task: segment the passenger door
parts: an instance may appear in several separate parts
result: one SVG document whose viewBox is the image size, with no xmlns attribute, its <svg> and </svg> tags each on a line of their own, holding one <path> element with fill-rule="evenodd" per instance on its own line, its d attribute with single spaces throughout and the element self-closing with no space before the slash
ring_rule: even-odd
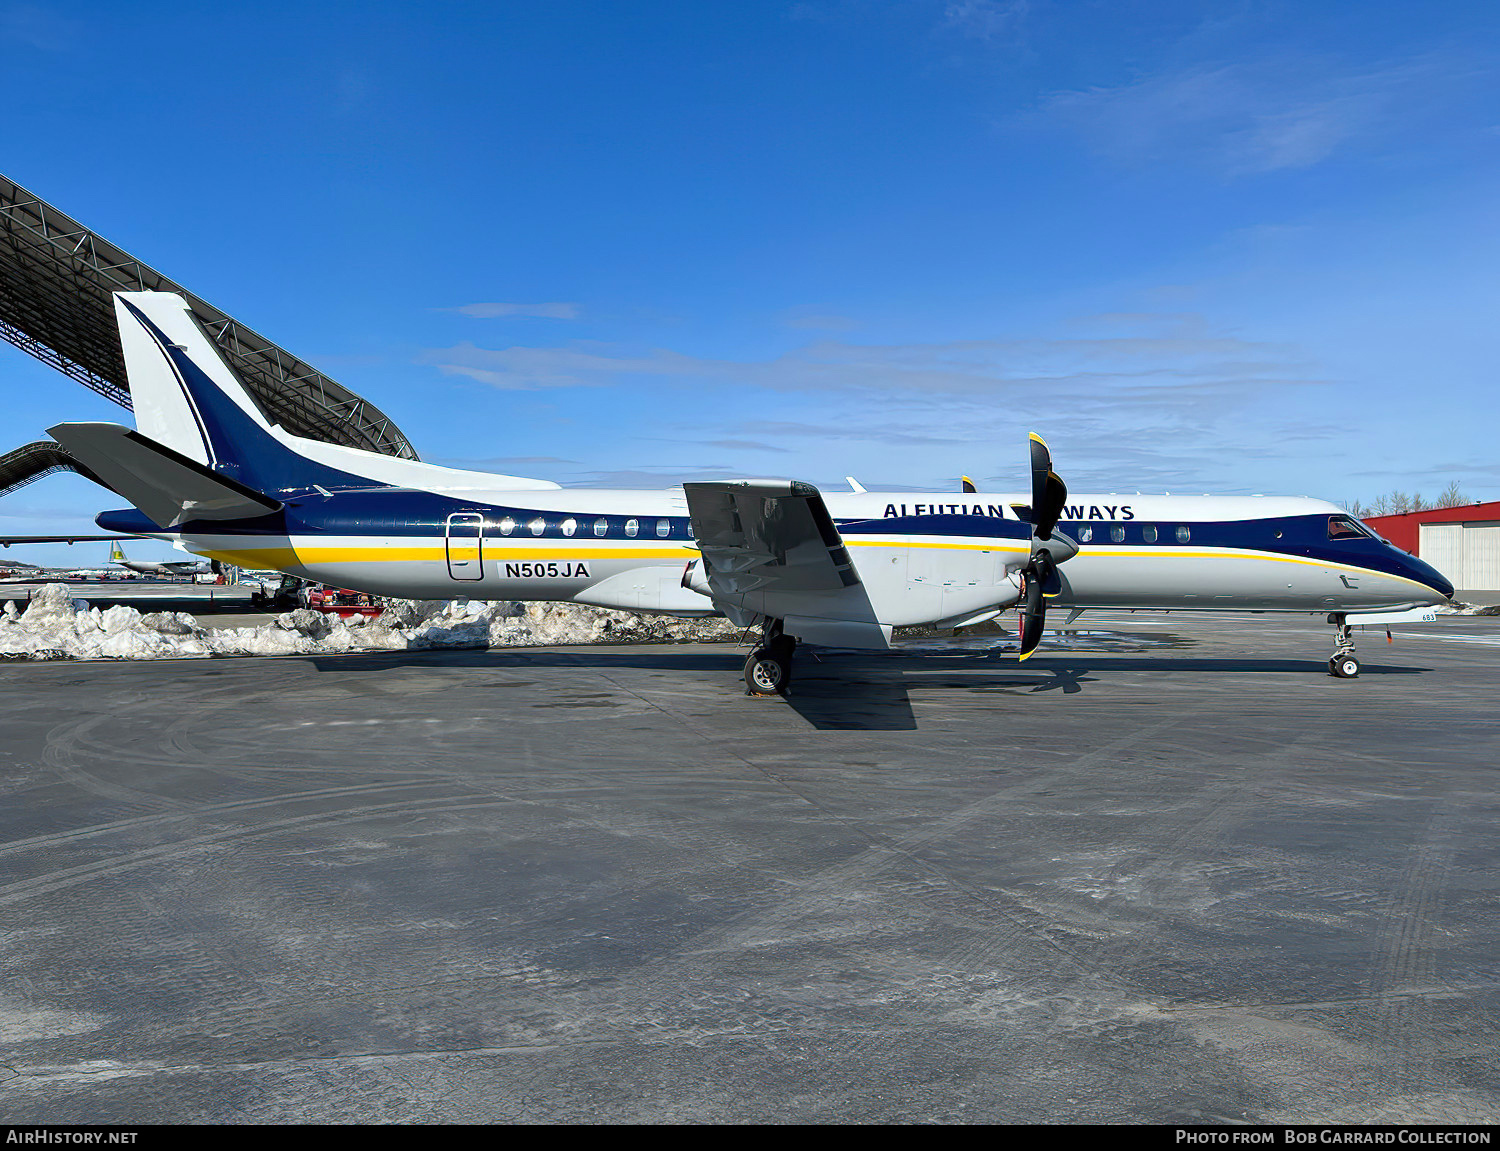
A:
<svg viewBox="0 0 1500 1151">
<path fill-rule="evenodd" d="M 446 518 L 446 554 L 448 570 L 453 580 L 474 581 L 483 579 L 483 516 L 477 513 L 453 513 Z"/>
</svg>

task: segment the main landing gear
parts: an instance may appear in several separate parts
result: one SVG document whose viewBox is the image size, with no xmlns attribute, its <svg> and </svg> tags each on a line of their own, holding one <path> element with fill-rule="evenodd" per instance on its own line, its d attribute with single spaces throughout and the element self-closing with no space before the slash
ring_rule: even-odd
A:
<svg viewBox="0 0 1500 1151">
<path fill-rule="evenodd" d="M 1336 626 L 1336 644 L 1335 651 L 1329 662 L 1330 674 L 1338 678 L 1356 678 L 1360 670 L 1360 664 L 1354 653 L 1355 649 L 1352 637 L 1352 626 L 1348 624 L 1343 614 L 1333 614 L 1328 617 L 1328 621 Z"/>
<path fill-rule="evenodd" d="M 796 638 L 783 634 L 781 620 L 767 620 L 761 643 L 748 655 L 744 668 L 744 674 L 747 690 L 746 694 L 767 696 L 788 694 L 791 675 L 792 657 L 796 647 Z"/>
</svg>

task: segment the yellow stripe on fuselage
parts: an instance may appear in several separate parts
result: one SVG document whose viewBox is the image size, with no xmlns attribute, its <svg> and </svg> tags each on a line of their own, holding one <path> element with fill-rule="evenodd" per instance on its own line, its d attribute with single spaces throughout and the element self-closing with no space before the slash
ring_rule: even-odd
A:
<svg viewBox="0 0 1500 1151">
<path fill-rule="evenodd" d="M 294 542 L 290 548 L 280 544 L 263 548 L 208 549 L 197 554 L 242 567 L 278 569 L 354 563 L 446 562 L 449 552 L 441 545 L 415 546 L 300 546 Z M 550 560 L 563 555 L 573 559 L 600 560 L 691 560 L 701 553 L 689 544 L 609 547 L 589 541 L 552 540 L 545 544 L 512 545 L 485 538 L 485 558 L 504 561 Z M 1093 557 L 1152 558 L 1245 559 L 1320 567 L 1399 580 L 1430 591 L 1427 584 L 1393 573 L 1341 562 L 1238 549 L 1119 548 L 1095 544 L 1081 546 L 1078 558 Z M 953 543 L 883 539 L 844 539 L 845 546 L 859 548 L 899 548 L 1028 554 L 1030 547 L 1007 543 Z M 466 539 L 456 553 L 460 558 L 476 559 L 473 543 Z"/>
<path fill-rule="evenodd" d="M 339 547 L 318 546 L 306 547 L 295 543 L 289 548 L 283 545 L 252 549 L 205 549 L 198 553 L 210 558 L 244 567 L 279 567 L 368 562 L 445 562 L 449 553 L 442 545 L 422 547 L 402 546 L 373 547 L 366 545 Z M 515 561 L 556 559 L 561 552 L 574 559 L 681 559 L 685 562 L 699 554 L 696 548 L 686 546 L 601 548 L 595 545 L 584 548 L 567 546 L 565 541 L 557 541 L 557 545 L 516 547 L 494 544 L 486 540 L 485 558 Z M 468 540 L 453 550 L 456 556 L 475 559 L 478 549 Z"/>
<path fill-rule="evenodd" d="M 1404 576 L 1374 568 L 1332 561 L 1237 549 L 1189 550 L 1163 547 L 1146 549 L 1111 547 L 1107 545 L 1086 544 L 1079 546 L 1078 558 L 1093 557 L 1248 559 L 1320 567 L 1399 580 L 1430 591 L 1430 586 Z M 911 542 L 904 545 L 911 548 L 1007 552 L 1029 554 L 1029 547 L 990 544 L 954 544 L 923 542 Z M 899 547 L 901 543 L 891 540 L 846 540 L 845 545 L 853 547 Z"/>
</svg>

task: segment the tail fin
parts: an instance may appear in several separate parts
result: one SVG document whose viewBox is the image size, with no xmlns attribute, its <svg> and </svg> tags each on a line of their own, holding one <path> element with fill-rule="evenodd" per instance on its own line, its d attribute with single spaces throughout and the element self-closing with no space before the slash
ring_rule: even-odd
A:
<svg viewBox="0 0 1500 1151">
<path fill-rule="evenodd" d="M 115 306 L 138 431 L 148 439 L 228 479 L 262 494 L 315 487 L 355 487 L 368 485 L 366 479 L 309 459 L 284 442 L 198 325 L 181 295 L 161 292 L 115 292 Z"/>
<path fill-rule="evenodd" d="M 297 436 L 270 422 L 194 318 L 180 295 L 160 292 L 115 292 L 115 306 L 138 431 L 157 445 L 259 493 L 274 497 L 297 490 L 366 488 L 383 485 L 431 489 L 500 488 L 511 490 L 558 489 L 553 481 L 458 471 Z"/>
<path fill-rule="evenodd" d="M 118 541 L 112 544 L 109 560 L 113 563 L 124 561 L 126 557 Z"/>
<path fill-rule="evenodd" d="M 192 363 L 214 388 L 232 400 L 250 424 L 263 430 L 269 427 L 262 413 L 195 322 L 186 301 L 178 294 L 159 292 L 116 292 L 114 302 L 138 431 L 153 440 L 210 467 L 227 444 L 214 441 L 212 415 L 201 410 L 212 406 L 184 375 L 170 354 L 176 350 Z"/>
</svg>

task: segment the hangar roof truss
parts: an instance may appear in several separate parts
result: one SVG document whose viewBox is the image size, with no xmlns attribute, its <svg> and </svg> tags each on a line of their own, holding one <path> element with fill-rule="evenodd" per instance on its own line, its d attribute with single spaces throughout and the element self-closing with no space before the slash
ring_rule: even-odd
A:
<svg viewBox="0 0 1500 1151">
<path fill-rule="evenodd" d="M 126 408 L 131 403 L 111 297 L 113 291 L 165 291 L 179 294 L 271 420 L 297 435 L 415 460 L 416 454 L 402 432 L 373 405 L 115 246 L 33 194 L 0 175 L 0 337 Z"/>
</svg>

